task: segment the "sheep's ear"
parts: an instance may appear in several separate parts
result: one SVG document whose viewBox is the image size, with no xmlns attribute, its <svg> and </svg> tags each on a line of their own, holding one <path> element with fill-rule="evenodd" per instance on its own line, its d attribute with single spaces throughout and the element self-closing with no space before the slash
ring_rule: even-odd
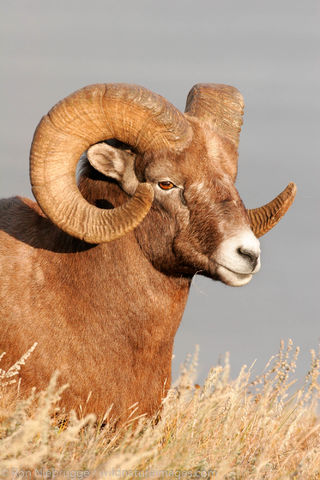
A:
<svg viewBox="0 0 320 480">
<path fill-rule="evenodd" d="M 87 157 L 91 165 L 99 172 L 118 181 L 126 192 L 131 195 L 134 193 L 139 183 L 135 174 L 134 168 L 135 156 L 132 152 L 115 148 L 105 143 L 100 143 L 90 147 L 87 152 Z"/>
</svg>

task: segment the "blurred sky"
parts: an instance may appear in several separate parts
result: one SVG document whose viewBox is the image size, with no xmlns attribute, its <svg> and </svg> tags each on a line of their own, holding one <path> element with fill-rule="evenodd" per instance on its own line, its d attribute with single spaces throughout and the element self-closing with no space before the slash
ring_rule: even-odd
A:
<svg viewBox="0 0 320 480">
<path fill-rule="evenodd" d="M 227 351 L 231 353 L 232 375 L 237 374 L 242 364 L 250 364 L 257 358 L 255 371 L 259 373 L 270 356 L 278 350 L 280 339 L 292 338 L 301 348 L 298 374 L 301 378 L 309 366 L 309 349 L 318 349 L 320 333 L 319 290 L 320 255 L 319 250 L 320 223 L 319 218 L 320 194 L 318 185 L 320 176 L 319 146 L 320 128 L 320 2 L 316 0 L 271 0 L 260 2 L 253 0 L 113 0 L 56 0 L 52 2 L 40 0 L 11 0 L 0 2 L 0 53 L 1 87 L 0 130 L 1 142 L 0 193 L 2 197 L 18 194 L 31 196 L 28 174 L 28 155 L 34 129 L 42 116 L 59 100 L 84 85 L 101 82 L 117 82 L 138 83 L 164 96 L 180 109 L 184 109 L 187 93 L 194 84 L 200 82 L 226 83 L 236 86 L 244 95 L 246 106 L 241 138 L 237 187 L 246 205 L 253 208 L 269 201 L 293 179 L 298 185 L 298 194 L 294 205 L 279 225 L 262 239 L 262 269 L 248 286 L 236 289 L 198 276 L 194 280 L 186 311 L 175 342 L 174 377 L 187 353 L 194 351 L 195 343 L 200 345 L 199 380 L 203 380 L 209 368 Z"/>
</svg>

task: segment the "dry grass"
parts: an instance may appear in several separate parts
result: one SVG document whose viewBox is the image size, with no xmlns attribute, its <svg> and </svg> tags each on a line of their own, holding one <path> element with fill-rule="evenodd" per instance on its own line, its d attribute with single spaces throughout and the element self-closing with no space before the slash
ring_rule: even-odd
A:
<svg viewBox="0 0 320 480">
<path fill-rule="evenodd" d="M 272 358 L 263 373 L 252 381 L 250 369 L 244 366 L 237 379 L 231 380 L 229 376 L 229 361 L 226 355 L 225 365 L 212 368 L 204 385 L 200 387 L 194 384 L 196 366 L 196 356 L 187 360 L 177 386 L 171 389 L 164 403 L 161 416 L 156 419 L 134 419 L 134 408 L 127 424 L 114 434 L 109 413 L 105 418 L 106 426 L 100 429 L 92 415 L 79 419 L 71 413 L 67 424 L 59 420 L 56 405 L 61 392 L 56 385 L 56 377 L 53 377 L 46 391 L 33 395 L 26 400 L 19 399 L 19 385 L 18 378 L 20 365 L 28 359 L 23 359 L 6 372 L 0 369 L 0 478 L 91 478 L 98 479 L 115 477 L 174 478 L 259 479 L 320 479 L 320 427 L 317 409 L 319 398 L 319 356 L 312 352 L 311 366 L 303 386 L 292 394 L 292 381 L 299 349 L 293 350 L 291 340 L 287 346 L 282 345 L 279 354 Z"/>
</svg>

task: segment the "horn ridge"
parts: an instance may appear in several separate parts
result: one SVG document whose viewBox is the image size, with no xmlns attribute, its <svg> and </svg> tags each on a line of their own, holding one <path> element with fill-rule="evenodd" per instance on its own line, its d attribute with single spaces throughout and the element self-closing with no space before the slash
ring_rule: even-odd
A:
<svg viewBox="0 0 320 480">
<path fill-rule="evenodd" d="M 188 94 L 185 111 L 189 115 L 197 117 L 201 120 L 210 124 L 214 130 L 227 138 L 238 148 L 240 132 L 241 131 L 244 102 L 242 95 L 236 88 L 228 85 L 206 83 L 208 84 L 198 84 L 194 85 Z"/>
<path fill-rule="evenodd" d="M 247 211 L 252 230 L 256 237 L 260 237 L 265 234 L 274 227 L 285 214 L 292 204 L 296 194 L 297 188 L 295 182 L 290 182 L 286 188 L 273 200 L 265 205 L 254 209 L 248 209 Z"/>
</svg>

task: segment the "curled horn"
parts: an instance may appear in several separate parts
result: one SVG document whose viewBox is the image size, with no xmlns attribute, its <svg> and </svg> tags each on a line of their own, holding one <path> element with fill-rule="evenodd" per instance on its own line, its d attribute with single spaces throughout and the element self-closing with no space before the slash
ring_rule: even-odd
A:
<svg viewBox="0 0 320 480">
<path fill-rule="evenodd" d="M 168 147 L 181 150 L 189 139 L 190 128 L 186 118 L 171 104 L 162 97 L 142 87 L 124 84 L 96 84 L 79 90 L 62 100 L 43 117 L 36 130 L 31 148 L 30 159 L 30 176 L 33 193 L 44 212 L 56 225 L 69 234 L 91 243 L 107 242 L 122 236 L 136 227 L 143 219 L 150 209 L 153 199 L 153 191 L 151 186 L 145 183 L 139 185 L 133 197 L 126 204 L 111 210 L 103 210 L 89 204 L 81 195 L 76 184 L 75 174 L 77 163 L 81 155 L 91 145 L 104 140 L 115 138 L 134 147 L 138 152 L 143 152 L 152 147 Z"/>
<path fill-rule="evenodd" d="M 265 234 L 275 226 L 284 215 L 292 204 L 296 194 L 297 189 L 295 183 L 291 182 L 277 197 L 267 204 L 261 207 L 254 209 L 248 209 L 247 211 L 250 221 L 252 230 L 257 238 Z"/>
<path fill-rule="evenodd" d="M 213 129 L 218 133 L 229 139 L 237 149 L 238 148 L 244 105 L 243 97 L 237 89 L 231 86 L 220 84 L 196 84 L 189 92 L 187 99 L 185 112 L 190 115 L 197 117 L 201 120 L 210 124 Z"/>
</svg>

